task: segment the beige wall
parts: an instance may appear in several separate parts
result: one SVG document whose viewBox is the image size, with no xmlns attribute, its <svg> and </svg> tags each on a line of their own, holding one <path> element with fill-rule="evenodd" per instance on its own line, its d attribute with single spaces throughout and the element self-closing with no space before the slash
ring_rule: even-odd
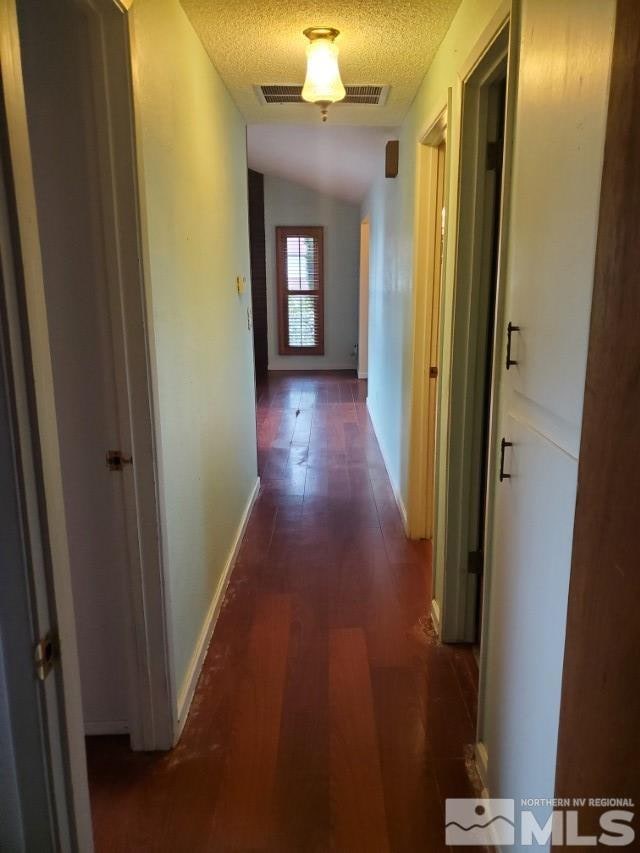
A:
<svg viewBox="0 0 640 853">
<path fill-rule="evenodd" d="M 164 546 L 170 610 L 170 635 L 177 692 L 183 691 L 201 632 L 257 477 L 252 334 L 246 323 L 251 294 L 237 294 L 235 276 L 249 276 L 249 263 L 245 125 L 177 0 L 136 0 L 132 10 L 135 105 L 139 152 L 142 164 L 142 200 L 146 232 L 148 293 L 156 406 L 159 424 L 158 442 Z"/>
</svg>

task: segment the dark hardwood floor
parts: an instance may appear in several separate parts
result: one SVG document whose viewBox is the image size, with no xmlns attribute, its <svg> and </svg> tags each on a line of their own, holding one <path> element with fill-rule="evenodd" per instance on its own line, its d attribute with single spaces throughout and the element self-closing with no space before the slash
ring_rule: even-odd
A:
<svg viewBox="0 0 640 853">
<path fill-rule="evenodd" d="M 91 738 L 87 748 L 97 851 L 145 851 L 235 853 L 411 853 L 445 851 L 443 809 L 446 796 L 475 796 L 468 775 L 476 712 L 477 670 L 470 648 L 437 645 L 429 617 L 431 572 L 429 543 L 407 541 L 365 405 L 366 385 L 345 374 L 274 375 L 260 391 L 258 416 L 259 458 L 262 487 L 230 582 L 182 739 L 170 754 L 133 754 L 124 738 Z"/>
</svg>

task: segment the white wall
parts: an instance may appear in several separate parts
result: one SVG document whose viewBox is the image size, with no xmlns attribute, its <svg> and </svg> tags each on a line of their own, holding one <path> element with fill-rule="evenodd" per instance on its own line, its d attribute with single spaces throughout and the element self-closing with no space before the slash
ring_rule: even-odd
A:
<svg viewBox="0 0 640 853">
<path fill-rule="evenodd" d="M 143 165 L 142 190 L 146 237 L 150 315 L 159 435 L 160 492 L 171 622 L 171 640 L 178 697 L 184 694 L 203 627 L 257 478 L 252 332 L 246 326 L 251 293 L 237 294 L 235 276 L 250 277 L 245 124 L 177 0 L 136 0 L 132 8 L 134 89 L 139 152 Z"/>
<path fill-rule="evenodd" d="M 360 212 L 357 206 L 274 176 L 265 175 L 264 180 L 269 362 L 269 370 L 356 369 L 356 360 L 353 354 L 354 345 L 358 343 L 358 304 L 359 270 Z M 279 356 L 278 350 L 276 256 L 275 228 L 284 225 L 324 226 L 324 324 L 325 348 L 323 356 Z"/>
</svg>

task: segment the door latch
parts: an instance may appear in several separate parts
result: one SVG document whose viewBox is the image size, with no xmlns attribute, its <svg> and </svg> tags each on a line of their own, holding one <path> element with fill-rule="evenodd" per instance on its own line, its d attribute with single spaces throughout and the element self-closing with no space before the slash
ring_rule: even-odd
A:
<svg viewBox="0 0 640 853">
<path fill-rule="evenodd" d="M 429 369 L 429 378 L 434 378 L 434 379 L 438 377 L 438 367 L 436 366 L 430 366 Z"/>
<path fill-rule="evenodd" d="M 59 648 L 57 639 L 54 634 L 49 633 L 36 643 L 34 650 L 34 659 L 36 675 L 39 680 L 44 681 L 51 670 L 54 664 L 59 658 Z"/>
<path fill-rule="evenodd" d="M 127 456 L 118 450 L 109 450 L 106 454 L 106 463 L 109 470 L 115 471 L 122 470 L 123 466 L 132 464 L 133 460 L 132 456 Z"/>
</svg>

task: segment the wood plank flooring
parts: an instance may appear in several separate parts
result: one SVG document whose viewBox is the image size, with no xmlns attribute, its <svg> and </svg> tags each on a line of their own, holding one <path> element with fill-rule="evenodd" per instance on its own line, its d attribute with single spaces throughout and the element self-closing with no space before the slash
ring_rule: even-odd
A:
<svg viewBox="0 0 640 853">
<path fill-rule="evenodd" d="M 365 405 L 366 383 L 343 374 L 273 374 L 260 392 L 258 410 L 259 465 L 263 484 L 233 574 L 180 744 L 169 754 L 133 754 L 122 737 L 88 739 L 89 772 L 97 852 L 164 851 L 175 853 L 415 853 L 444 851 L 444 797 L 474 796 L 467 772 L 476 716 L 477 671 L 470 648 L 438 646 L 429 618 L 431 574 L 429 543 L 407 541 Z"/>
</svg>

